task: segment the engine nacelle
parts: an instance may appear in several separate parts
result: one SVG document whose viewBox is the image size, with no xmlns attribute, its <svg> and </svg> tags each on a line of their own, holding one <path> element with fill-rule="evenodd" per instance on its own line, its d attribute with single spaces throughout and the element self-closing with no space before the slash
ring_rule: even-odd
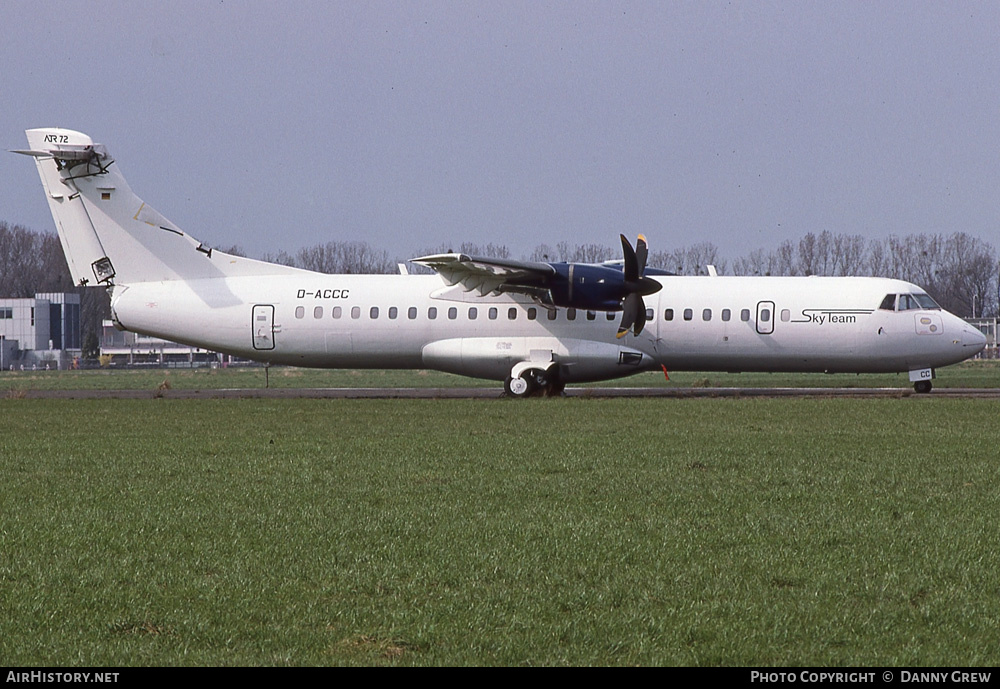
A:
<svg viewBox="0 0 1000 689">
<path fill-rule="evenodd" d="M 505 381 L 515 367 L 526 362 L 535 362 L 540 369 L 557 367 L 560 379 L 565 383 L 584 382 L 627 376 L 656 367 L 653 359 L 638 350 L 615 343 L 596 342 L 569 338 L 537 337 L 473 337 L 440 340 L 427 344 L 422 351 L 422 360 L 427 367 L 462 375 Z"/>
</svg>

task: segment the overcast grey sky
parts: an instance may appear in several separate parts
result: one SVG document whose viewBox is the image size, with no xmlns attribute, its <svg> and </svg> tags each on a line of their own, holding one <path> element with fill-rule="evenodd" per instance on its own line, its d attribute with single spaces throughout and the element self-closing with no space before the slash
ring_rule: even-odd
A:
<svg viewBox="0 0 1000 689">
<path fill-rule="evenodd" d="M 238 244 L 253 255 L 334 240 L 364 240 L 399 257 L 464 241 L 507 244 L 516 256 L 559 241 L 616 245 L 618 233 L 646 235 L 654 251 L 711 240 L 730 259 L 823 229 L 880 238 L 895 233 L 964 231 L 998 244 L 1000 220 L 1000 3 L 942 2 L 169 2 L 69 2 L 5 0 L 0 7 L 0 139 L 3 149 L 24 148 L 26 127 L 60 126 L 83 131 L 110 148 L 136 193 L 186 231 L 215 247 Z M 0 219 L 42 230 L 54 229 L 33 164 L 25 157 L 0 155 Z"/>
</svg>

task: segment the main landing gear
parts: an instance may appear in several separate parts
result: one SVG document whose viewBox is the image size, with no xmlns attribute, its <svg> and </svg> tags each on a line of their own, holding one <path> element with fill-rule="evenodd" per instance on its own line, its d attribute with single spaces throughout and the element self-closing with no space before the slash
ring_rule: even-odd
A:
<svg viewBox="0 0 1000 689">
<path fill-rule="evenodd" d="M 505 382 L 505 391 L 507 395 L 517 398 L 525 398 L 533 395 L 542 396 L 559 396 L 563 391 L 566 385 L 560 381 L 557 371 L 550 369 L 549 370 L 533 368 L 524 371 L 517 377 L 508 377 Z"/>
</svg>

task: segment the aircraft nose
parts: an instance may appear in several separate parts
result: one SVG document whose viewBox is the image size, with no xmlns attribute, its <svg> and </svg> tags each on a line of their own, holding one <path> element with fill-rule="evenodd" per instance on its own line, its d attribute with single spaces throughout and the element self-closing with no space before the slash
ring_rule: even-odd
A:
<svg viewBox="0 0 1000 689">
<path fill-rule="evenodd" d="M 965 323 L 962 327 L 960 339 L 963 350 L 968 356 L 973 356 L 983 350 L 987 343 L 987 338 L 979 329 L 972 325 Z"/>
</svg>

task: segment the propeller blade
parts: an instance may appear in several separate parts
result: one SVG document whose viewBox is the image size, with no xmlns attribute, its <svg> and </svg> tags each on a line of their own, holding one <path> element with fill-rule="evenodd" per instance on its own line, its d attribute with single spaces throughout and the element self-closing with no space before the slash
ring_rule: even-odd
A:
<svg viewBox="0 0 1000 689">
<path fill-rule="evenodd" d="M 637 326 L 636 336 L 641 330 L 641 326 L 638 325 L 638 320 L 640 316 L 640 311 L 643 311 L 642 315 L 643 325 L 645 320 L 645 316 L 641 298 L 638 294 L 633 292 L 628 294 L 624 300 L 622 309 L 623 313 L 616 337 L 620 338 L 629 332 L 633 325 Z"/>
<path fill-rule="evenodd" d="M 644 235 L 640 234 L 638 237 L 635 251 L 637 260 L 637 274 L 642 277 L 647 263 L 648 251 L 646 240 Z"/>
<path fill-rule="evenodd" d="M 631 245 L 625 235 L 621 233 L 620 237 L 622 243 L 624 263 L 623 267 L 624 279 L 626 283 L 638 281 L 640 274 L 640 270 L 637 256 Z"/>
<path fill-rule="evenodd" d="M 623 315 L 616 337 L 621 338 L 631 329 L 637 337 L 642 331 L 646 322 L 646 310 L 642 297 L 657 292 L 662 286 L 659 282 L 643 275 L 648 257 L 648 246 L 644 235 L 638 235 L 635 251 L 625 235 L 621 234 L 624 261 L 623 266 L 623 286 L 628 292 L 622 302 Z"/>
<path fill-rule="evenodd" d="M 638 304 L 637 313 L 633 330 L 633 334 L 637 336 L 641 333 L 646 323 L 646 311 L 644 301 L 636 294 Z"/>
</svg>

